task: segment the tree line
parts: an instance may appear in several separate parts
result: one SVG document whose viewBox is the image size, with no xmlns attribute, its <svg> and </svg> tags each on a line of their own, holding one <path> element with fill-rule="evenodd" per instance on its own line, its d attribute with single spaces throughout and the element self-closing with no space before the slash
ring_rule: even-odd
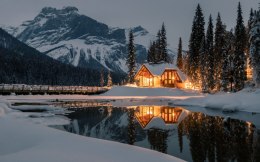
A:
<svg viewBox="0 0 260 162">
<path fill-rule="evenodd" d="M 238 4 L 236 24 L 233 30 L 227 31 L 225 24 L 222 21 L 220 13 L 219 12 L 216 19 L 215 30 L 214 28 L 212 16 L 209 16 L 207 28 L 205 32 L 205 22 L 203 12 L 199 4 L 196 9 L 189 42 L 189 49 L 186 56 L 182 56 L 182 42 L 180 37 L 177 61 L 177 66 L 185 72 L 195 87 L 199 87 L 204 92 L 221 91 L 238 91 L 244 88 L 247 80 L 247 72 L 246 68 L 248 62 L 254 70 L 259 72 L 254 72 L 254 78 L 256 77 L 260 82 L 260 78 L 256 76 L 260 76 L 259 68 L 254 68 L 260 63 L 259 54 L 259 49 L 254 47 L 257 59 L 250 53 L 252 46 L 257 47 L 259 35 L 254 35 L 259 27 L 257 16 L 259 17 L 259 12 L 253 13 L 253 10 L 251 10 L 249 21 L 245 27 L 242 12 L 240 1 Z M 256 85 L 260 83 L 255 82 Z M 250 36 L 252 39 L 249 41 Z M 249 62 L 246 60 L 252 60 Z"/>
<path fill-rule="evenodd" d="M 147 54 L 147 60 L 144 60 L 150 64 L 170 63 L 172 61 L 169 56 L 168 54 L 167 43 L 166 30 L 165 25 L 163 22 L 161 29 L 158 31 L 156 39 L 157 40 L 151 41 Z M 129 40 L 127 50 L 128 48 L 128 54 L 126 64 L 128 68 L 128 72 L 127 81 L 128 83 L 133 84 L 134 82 L 134 77 L 136 73 L 136 51 L 134 41 L 134 35 L 132 30 L 130 30 L 129 35 Z"/>
</svg>

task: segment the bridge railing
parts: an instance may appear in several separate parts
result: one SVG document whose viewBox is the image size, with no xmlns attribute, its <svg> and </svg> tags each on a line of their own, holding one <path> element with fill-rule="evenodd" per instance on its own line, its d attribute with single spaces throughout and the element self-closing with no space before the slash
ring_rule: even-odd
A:
<svg viewBox="0 0 260 162">
<path fill-rule="evenodd" d="M 111 88 L 109 87 L 105 87 L 87 86 L 60 86 L 42 85 L 35 85 L 17 84 L 0 84 L 0 92 L 11 93 L 38 93 L 36 92 L 43 93 L 55 93 L 60 94 L 58 93 L 67 94 L 84 94 L 97 93 L 101 93 L 109 90 Z"/>
</svg>

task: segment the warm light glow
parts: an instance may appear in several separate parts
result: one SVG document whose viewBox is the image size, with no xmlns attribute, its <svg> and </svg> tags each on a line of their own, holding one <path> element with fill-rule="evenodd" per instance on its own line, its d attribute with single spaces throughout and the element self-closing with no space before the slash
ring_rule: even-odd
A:
<svg viewBox="0 0 260 162">
<path fill-rule="evenodd" d="M 147 111 L 147 114 L 153 114 L 153 112 L 151 111 Z"/>
<path fill-rule="evenodd" d="M 135 114 L 136 118 L 143 128 L 145 128 L 148 123 L 154 118 L 159 117 L 163 119 L 166 125 L 167 124 L 171 124 L 178 123 L 178 120 L 182 111 L 182 109 L 180 108 L 164 107 L 158 106 L 138 106 L 136 109 Z"/>
<path fill-rule="evenodd" d="M 188 89 L 192 89 L 192 85 L 191 82 L 187 81 L 185 83 L 185 88 Z"/>
</svg>

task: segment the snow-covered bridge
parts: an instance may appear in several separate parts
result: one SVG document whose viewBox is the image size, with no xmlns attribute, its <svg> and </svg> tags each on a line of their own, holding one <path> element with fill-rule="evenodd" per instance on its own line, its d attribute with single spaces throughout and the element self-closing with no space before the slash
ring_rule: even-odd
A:
<svg viewBox="0 0 260 162">
<path fill-rule="evenodd" d="M 31 95 L 42 94 L 78 94 L 87 95 L 104 93 L 110 89 L 109 87 L 105 87 L 87 86 L 60 86 L 40 85 L 34 85 L 16 84 L 0 84 L 0 95 L 9 95 L 13 93 L 14 93 L 17 95 L 26 95 L 33 94 Z"/>
</svg>

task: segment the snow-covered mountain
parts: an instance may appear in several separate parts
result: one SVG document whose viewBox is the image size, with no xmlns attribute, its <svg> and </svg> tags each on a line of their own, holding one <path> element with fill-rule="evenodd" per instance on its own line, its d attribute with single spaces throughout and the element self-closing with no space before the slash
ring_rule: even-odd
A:
<svg viewBox="0 0 260 162">
<path fill-rule="evenodd" d="M 81 67 L 99 69 L 104 68 L 116 72 L 125 73 L 127 70 L 126 64 L 127 50 L 127 42 L 129 29 L 114 28 L 79 13 L 78 9 L 74 7 L 66 7 L 62 9 L 58 9 L 50 7 L 45 7 L 33 20 L 27 21 L 17 27 L 9 27 L 3 26 L 4 29 L 11 34 L 32 47 L 49 56 L 62 62 Z M 143 63 L 146 59 L 148 46 L 150 41 L 156 38 L 147 31 L 147 30 L 140 26 L 131 29 L 134 33 L 137 53 L 137 63 Z M 174 56 L 174 54 L 170 49 L 170 54 Z"/>
</svg>

